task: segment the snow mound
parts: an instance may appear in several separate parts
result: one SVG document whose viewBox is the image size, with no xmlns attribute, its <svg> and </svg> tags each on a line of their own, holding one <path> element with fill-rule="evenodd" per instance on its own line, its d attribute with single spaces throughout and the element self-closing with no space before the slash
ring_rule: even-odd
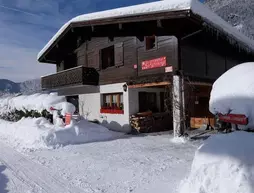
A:
<svg viewBox="0 0 254 193">
<path fill-rule="evenodd" d="M 59 127 L 54 129 L 53 132 L 50 132 L 45 139 L 45 143 L 49 146 L 57 147 L 58 146 L 63 146 L 73 144 L 79 144 L 93 142 L 109 140 L 125 135 L 123 133 L 111 131 L 104 127 L 100 125 L 89 122 L 87 120 L 83 120 L 78 123 L 73 122 L 69 125 L 63 128 Z"/>
<path fill-rule="evenodd" d="M 180 193 L 230 193 L 253 193 L 254 191 L 254 144 L 254 134 L 242 131 L 224 135 L 226 134 L 216 135 L 211 137 L 205 141 L 203 145 L 196 151 L 191 170 L 190 174 L 188 178 L 184 180 L 180 186 Z"/>
<path fill-rule="evenodd" d="M 211 92 L 209 110 L 214 114 L 219 113 L 226 114 L 230 113 L 235 114 L 243 114 L 247 116 L 249 121 L 248 128 L 254 128 L 254 75 L 253 77 L 254 71 L 254 63 L 250 62 L 251 63 L 244 63 L 236 66 L 232 68 L 226 72 L 220 77 L 216 80 L 214 84 Z"/>
<path fill-rule="evenodd" d="M 85 120 L 81 120 L 78 124 L 73 122 L 69 125 L 64 127 L 60 127 L 55 125 L 50 124 L 46 119 L 42 118 L 24 118 L 19 121 L 14 123 L 0 120 L 0 138 L 6 141 L 11 145 L 20 150 L 32 150 L 50 148 L 54 148 L 74 144 L 78 144 L 99 141 L 103 141 L 113 139 L 125 135 L 122 133 L 114 132 L 109 130 L 103 126 L 91 123 Z"/>
<path fill-rule="evenodd" d="M 10 96 L 5 96 L 0 98 L 0 114 L 5 114 L 9 112 L 12 112 L 16 110 L 27 110 L 31 111 L 32 110 L 36 110 L 39 112 L 43 111 L 45 109 L 50 112 L 50 108 L 53 107 L 57 109 L 62 109 L 61 113 L 64 115 L 68 112 L 69 113 L 74 113 L 75 109 L 74 105 L 71 104 L 66 102 L 66 98 L 63 96 L 58 96 L 57 93 L 53 93 L 47 94 L 35 93 L 37 94 L 30 95 Z"/>
</svg>

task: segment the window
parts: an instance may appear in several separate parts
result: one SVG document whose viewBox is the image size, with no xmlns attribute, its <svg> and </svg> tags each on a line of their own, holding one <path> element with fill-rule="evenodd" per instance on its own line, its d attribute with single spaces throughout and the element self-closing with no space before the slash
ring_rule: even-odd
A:
<svg viewBox="0 0 254 193">
<path fill-rule="evenodd" d="M 103 94 L 103 99 L 102 104 L 103 104 L 101 108 L 101 113 L 120 114 L 122 114 L 124 113 L 123 108 L 124 108 L 123 103 L 123 94 L 121 93 L 113 93 L 111 94 Z"/>
<path fill-rule="evenodd" d="M 157 98 L 156 93 L 150 92 L 139 92 L 139 110 L 140 112 L 144 112 L 149 110 L 153 112 L 157 112 L 159 111 L 157 105 Z"/>
<path fill-rule="evenodd" d="M 111 67 L 115 65 L 115 61 L 114 46 L 110 46 L 110 47 L 105 48 L 101 50 L 101 55 L 102 69 L 107 69 L 105 68 Z"/>
<path fill-rule="evenodd" d="M 150 50 L 155 48 L 156 46 L 156 37 L 154 36 L 146 36 L 145 38 L 146 50 Z"/>
</svg>

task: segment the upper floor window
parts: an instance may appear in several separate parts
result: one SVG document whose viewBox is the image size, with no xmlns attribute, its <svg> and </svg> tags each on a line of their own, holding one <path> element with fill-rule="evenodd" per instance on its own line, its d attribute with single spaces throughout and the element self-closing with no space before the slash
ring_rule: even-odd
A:
<svg viewBox="0 0 254 193">
<path fill-rule="evenodd" d="M 156 48 L 156 36 L 152 35 L 154 36 L 146 36 L 145 38 L 145 42 L 146 50 L 150 50 Z"/>
<path fill-rule="evenodd" d="M 115 51 L 114 46 L 110 46 L 110 47 L 105 48 L 101 50 L 101 58 L 102 66 L 101 64 L 102 69 L 107 69 L 105 68 L 111 67 L 115 65 Z"/>
</svg>

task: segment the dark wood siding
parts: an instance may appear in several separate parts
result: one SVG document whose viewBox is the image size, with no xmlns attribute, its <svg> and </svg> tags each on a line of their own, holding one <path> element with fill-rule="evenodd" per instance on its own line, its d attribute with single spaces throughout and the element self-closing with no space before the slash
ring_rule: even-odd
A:
<svg viewBox="0 0 254 193">
<path fill-rule="evenodd" d="M 102 38 L 92 38 L 91 40 L 84 43 L 76 50 L 77 56 L 77 61 L 78 65 L 82 65 L 87 67 L 91 67 L 97 69 L 100 75 L 100 84 L 107 84 L 111 83 L 124 82 L 130 79 L 134 79 L 138 76 L 153 75 L 165 73 L 165 67 L 147 70 L 142 70 L 141 65 L 142 61 L 149 60 L 161 57 L 166 56 L 167 62 L 167 66 L 177 66 L 178 61 L 177 56 L 177 39 L 172 36 L 162 36 L 157 38 L 157 44 L 156 49 L 149 50 L 145 50 L 145 41 L 140 41 L 135 37 L 116 37 L 112 40 L 106 37 Z M 114 46 L 115 58 L 115 66 L 107 68 L 102 70 L 101 50 L 110 46 Z"/>
<path fill-rule="evenodd" d="M 124 82 L 128 78 L 136 76 L 136 69 L 134 69 L 134 64 L 137 64 L 136 47 L 136 37 L 118 37 L 111 41 L 106 37 L 102 38 L 93 38 L 89 41 L 85 42 L 78 50 L 77 54 L 78 60 L 78 64 L 94 68 L 98 70 L 100 75 L 100 84 L 107 84 L 117 82 Z M 102 70 L 101 67 L 101 63 L 100 50 L 114 45 L 115 51 L 115 66 Z M 83 53 L 86 53 L 84 58 Z M 86 46 L 83 45 L 86 44 Z"/>
<path fill-rule="evenodd" d="M 157 37 L 156 45 L 154 49 L 148 50 L 145 49 L 145 41 L 141 42 L 138 43 L 139 47 L 138 48 L 138 76 L 149 75 L 164 73 L 165 73 L 165 67 L 163 67 L 152 69 L 146 70 L 142 70 L 142 65 L 140 64 L 144 61 L 166 56 L 167 66 L 171 66 L 176 67 L 178 62 L 177 57 L 177 40 L 175 37 L 171 36 L 160 36 L 162 37 Z"/>
<path fill-rule="evenodd" d="M 183 70 L 186 75 L 190 75 L 196 77 L 213 79 L 214 80 L 216 79 L 227 70 L 240 63 L 245 61 L 240 58 L 240 54 L 237 49 L 225 43 L 225 40 L 220 39 L 207 34 L 203 32 L 192 36 L 185 39 L 181 41 L 180 46 L 181 44 L 181 65 Z"/>
<path fill-rule="evenodd" d="M 87 66 L 87 56 L 86 51 L 87 53 L 86 48 L 87 46 L 85 42 L 83 45 L 79 47 L 76 51 L 77 57 L 77 65 L 80 66 Z"/>
</svg>

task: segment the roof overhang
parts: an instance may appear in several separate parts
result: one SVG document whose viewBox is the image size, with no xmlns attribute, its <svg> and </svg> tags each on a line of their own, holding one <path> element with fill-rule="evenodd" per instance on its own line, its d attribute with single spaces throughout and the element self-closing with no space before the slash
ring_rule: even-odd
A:
<svg viewBox="0 0 254 193">
<path fill-rule="evenodd" d="M 54 56 L 58 55 L 57 50 L 65 50 L 65 53 L 69 52 L 73 52 L 77 47 L 77 42 L 78 38 L 82 38 L 82 41 L 89 40 L 93 37 L 111 37 L 134 36 L 159 35 L 173 35 L 178 36 L 180 31 L 182 30 L 184 36 L 190 30 L 197 30 L 197 25 L 196 27 L 192 26 L 194 21 L 194 20 L 191 21 L 190 13 L 190 9 L 183 10 L 168 12 L 152 13 L 132 16 L 100 19 L 89 21 L 78 22 L 70 23 L 60 35 L 47 47 L 43 51 L 38 57 L 38 62 L 56 63 Z M 168 28 L 164 25 L 170 25 Z"/>
<path fill-rule="evenodd" d="M 73 52 L 77 47 L 77 40 L 85 41 L 93 37 L 142 36 L 154 34 L 159 36 L 166 35 L 172 35 L 180 37 L 199 29 L 208 28 L 216 31 L 218 35 L 223 36 L 232 44 L 236 45 L 248 52 L 254 53 L 254 45 L 253 41 L 239 32 L 222 19 L 196 0 L 172 0 L 170 1 L 162 1 L 135 6 L 123 8 L 101 12 L 83 15 L 77 17 L 71 20 L 67 23 L 57 32 L 43 49 L 42 49 L 37 58 L 39 62 L 52 63 L 58 63 L 60 58 L 57 57 Z"/>
</svg>

